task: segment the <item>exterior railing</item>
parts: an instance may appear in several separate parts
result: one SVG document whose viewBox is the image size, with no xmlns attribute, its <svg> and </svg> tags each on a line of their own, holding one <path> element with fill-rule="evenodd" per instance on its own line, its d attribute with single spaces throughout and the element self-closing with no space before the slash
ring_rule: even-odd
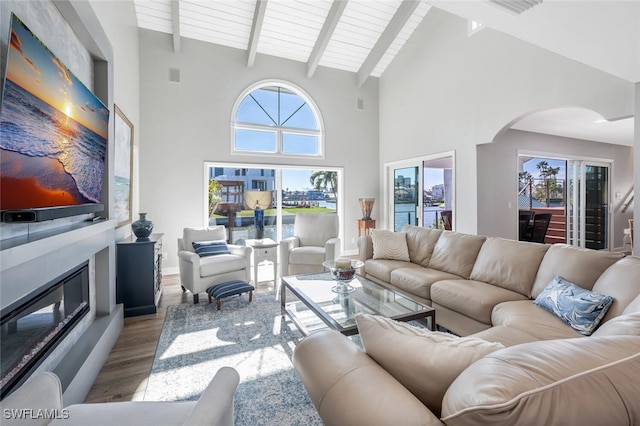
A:
<svg viewBox="0 0 640 426">
<path fill-rule="evenodd" d="M 565 182 L 566 184 L 566 179 L 532 179 L 525 182 L 520 181 L 520 190 L 518 196 L 518 208 L 528 210 L 538 207 L 565 207 L 567 194 Z"/>
</svg>

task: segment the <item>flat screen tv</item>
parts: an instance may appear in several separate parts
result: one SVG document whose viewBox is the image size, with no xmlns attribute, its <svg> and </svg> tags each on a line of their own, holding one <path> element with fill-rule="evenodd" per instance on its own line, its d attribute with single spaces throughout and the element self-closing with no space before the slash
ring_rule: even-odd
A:
<svg viewBox="0 0 640 426">
<path fill-rule="evenodd" d="M 101 211 L 103 207 L 101 198 L 105 169 L 108 134 L 109 110 L 27 27 L 16 15 L 12 14 L 5 75 L 0 112 L 0 208 L 4 222 L 30 222 Z"/>
</svg>

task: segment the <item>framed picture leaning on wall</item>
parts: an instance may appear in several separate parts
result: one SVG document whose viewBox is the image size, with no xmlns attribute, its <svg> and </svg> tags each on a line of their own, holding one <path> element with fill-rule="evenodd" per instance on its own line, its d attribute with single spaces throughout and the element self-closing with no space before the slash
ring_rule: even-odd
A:
<svg viewBox="0 0 640 426">
<path fill-rule="evenodd" d="M 118 222 L 118 227 L 131 223 L 132 219 L 132 194 L 133 144 L 134 126 L 115 103 L 114 106 L 115 113 L 114 126 L 114 138 L 115 142 L 114 165 L 114 215 Z"/>
</svg>

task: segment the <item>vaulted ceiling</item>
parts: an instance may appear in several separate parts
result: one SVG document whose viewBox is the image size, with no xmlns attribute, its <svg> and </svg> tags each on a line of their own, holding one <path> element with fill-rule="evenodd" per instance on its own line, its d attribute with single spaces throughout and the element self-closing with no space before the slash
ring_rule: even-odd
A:
<svg viewBox="0 0 640 426">
<path fill-rule="evenodd" d="M 290 0 L 134 0 L 139 27 L 174 34 L 174 49 L 179 50 L 181 36 L 241 49 L 247 50 L 247 65 L 252 66 L 258 53 L 276 56 L 307 63 L 307 74 L 311 78 L 319 65 L 357 73 L 357 84 L 362 85 L 369 76 L 379 77 L 427 13 L 430 7 L 426 2 L 394 0 L 375 1 L 367 0 L 334 1 L 330 0 L 296 1 Z"/>
<path fill-rule="evenodd" d="M 370 77 L 380 77 L 407 40 L 432 7 L 441 9 L 572 59 L 631 82 L 640 82 L 640 1 L 624 0 L 134 0 L 138 27 L 172 34 L 174 51 L 179 51 L 182 36 L 244 50 L 247 56 L 247 67 L 253 66 L 259 53 L 307 63 L 307 76 L 312 78 L 319 66 L 334 68 L 355 73 L 357 86 L 361 86 Z M 560 115 L 567 128 L 550 134 L 573 135 L 571 128 L 593 122 L 591 113 L 577 110 L 570 113 L 562 110 Z M 520 129 L 548 133 L 559 124 L 553 113 L 523 122 Z M 617 143 L 633 146 L 633 119 L 626 118 L 626 124 L 619 123 L 612 125 Z M 599 120 L 599 129 L 607 126 L 606 120 Z M 604 130 L 603 141 L 612 140 Z M 538 127 L 551 121 L 556 124 Z"/>
</svg>

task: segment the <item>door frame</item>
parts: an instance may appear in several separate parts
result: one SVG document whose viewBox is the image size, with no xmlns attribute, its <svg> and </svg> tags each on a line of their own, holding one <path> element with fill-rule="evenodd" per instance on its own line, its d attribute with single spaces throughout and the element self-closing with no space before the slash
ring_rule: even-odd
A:
<svg viewBox="0 0 640 426">
<path fill-rule="evenodd" d="M 567 164 L 566 176 L 567 198 L 569 197 L 568 193 L 569 189 L 569 162 L 574 161 L 579 161 L 584 165 L 608 166 L 609 171 L 608 182 L 608 192 L 609 198 L 608 202 L 607 225 L 607 250 L 611 251 L 613 248 L 613 233 L 614 225 L 612 192 L 611 193 L 615 164 L 613 159 L 583 156 L 572 154 L 555 153 L 518 149 L 516 153 L 516 164 L 518 164 L 519 158 L 521 156 L 555 159 L 565 161 Z M 565 228 L 567 244 L 574 245 L 569 243 L 570 239 L 570 224 L 568 200 L 565 209 L 566 223 Z M 584 247 L 584 224 L 581 222 L 581 237 L 580 239 L 581 245 L 576 247 Z M 515 193 L 518 194 L 518 178 L 516 174 L 515 181 Z M 581 198 L 584 197 L 584 188 L 581 187 Z M 582 214 L 582 222 L 584 219 L 584 214 Z"/>
<path fill-rule="evenodd" d="M 423 190 L 423 178 L 424 162 L 447 157 L 452 157 L 452 178 L 451 201 L 451 208 L 453 212 L 453 219 L 454 229 L 457 222 L 456 217 L 456 152 L 453 150 L 423 156 L 383 163 L 383 200 L 385 208 L 382 209 L 383 219 L 383 223 L 381 229 L 393 230 L 393 226 L 394 208 L 393 204 L 394 184 L 394 170 L 399 168 L 418 167 L 418 182 L 419 188 L 418 193 L 421 194 Z M 423 201 L 423 197 L 419 195 L 417 208 L 422 212 L 424 208 Z M 423 219 L 424 214 L 422 213 L 419 218 L 419 226 L 424 226 Z"/>
</svg>

